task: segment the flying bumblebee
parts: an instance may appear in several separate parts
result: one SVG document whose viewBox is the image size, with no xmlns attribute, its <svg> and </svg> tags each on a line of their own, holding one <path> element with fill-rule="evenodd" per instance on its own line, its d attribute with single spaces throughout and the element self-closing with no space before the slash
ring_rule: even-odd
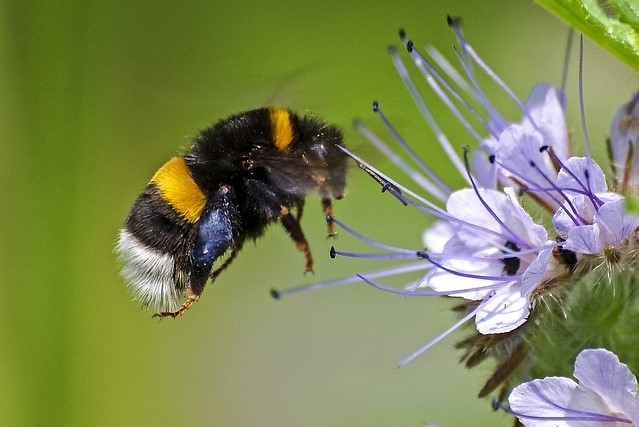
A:
<svg viewBox="0 0 639 427">
<path fill-rule="evenodd" d="M 301 116 L 287 109 L 268 107 L 241 113 L 220 121 L 197 136 L 192 147 L 185 155 L 172 158 L 159 169 L 135 202 L 120 233 L 116 251 L 123 265 L 122 272 L 134 296 L 142 305 L 159 311 L 156 316 L 174 318 L 183 314 L 198 300 L 209 278 L 213 280 L 233 261 L 247 239 L 257 240 L 269 224 L 279 221 L 306 259 L 305 271 L 312 271 L 314 259 L 300 224 L 306 195 L 314 191 L 319 193 L 328 223 L 328 235 L 334 235 L 334 225 L 330 220 L 332 213 L 332 200 L 342 198 L 344 194 L 347 156 L 338 148 L 342 143 L 342 134 L 339 129 L 310 116 Z M 225 255 L 224 261 L 213 271 L 213 265 Z"/>
</svg>

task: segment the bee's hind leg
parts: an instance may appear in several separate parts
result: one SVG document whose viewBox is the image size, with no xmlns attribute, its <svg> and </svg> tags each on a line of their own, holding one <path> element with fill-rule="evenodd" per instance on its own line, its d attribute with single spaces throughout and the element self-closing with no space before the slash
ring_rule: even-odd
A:
<svg viewBox="0 0 639 427">
<path fill-rule="evenodd" d="M 313 272 L 313 257 L 308 243 L 297 218 L 291 214 L 289 207 L 285 206 L 281 206 L 281 223 L 296 245 L 299 250 L 304 254 L 306 261 L 305 272 Z"/>
<path fill-rule="evenodd" d="M 185 292 L 186 301 L 182 305 L 179 309 L 175 311 L 159 312 L 154 314 L 153 317 L 163 318 L 167 317 L 174 318 L 181 316 L 190 309 L 193 304 L 198 301 L 200 297 L 200 293 L 194 293 L 189 287 Z"/>
</svg>

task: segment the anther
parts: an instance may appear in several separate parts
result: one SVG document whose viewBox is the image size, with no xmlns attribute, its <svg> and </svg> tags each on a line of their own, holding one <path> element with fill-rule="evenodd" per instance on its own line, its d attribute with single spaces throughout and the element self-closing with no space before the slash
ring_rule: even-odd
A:
<svg viewBox="0 0 639 427">
<path fill-rule="evenodd" d="M 335 246 L 331 246 L 329 253 L 329 255 L 331 259 L 335 259 L 336 255 L 336 251 L 334 247 Z"/>
<path fill-rule="evenodd" d="M 490 163 L 495 165 L 496 157 L 494 154 L 490 154 L 488 158 Z"/>
<path fill-rule="evenodd" d="M 411 53 L 412 53 L 414 44 L 412 40 L 410 40 L 406 42 L 406 47 L 408 52 Z"/>
<path fill-rule="evenodd" d="M 462 22 L 462 19 L 459 17 L 453 17 L 449 15 L 447 15 L 447 23 L 449 27 L 454 28 L 461 26 Z"/>
<path fill-rule="evenodd" d="M 280 298 L 280 292 L 275 289 L 271 289 L 270 292 L 271 297 L 276 300 L 279 300 Z"/>
<path fill-rule="evenodd" d="M 540 147 L 539 152 L 542 153 L 548 151 L 549 147 L 548 145 L 544 145 Z"/>
<path fill-rule="evenodd" d="M 377 100 L 376 99 L 373 103 L 372 108 L 373 108 L 373 112 L 377 113 L 379 109 L 379 104 Z"/>
</svg>

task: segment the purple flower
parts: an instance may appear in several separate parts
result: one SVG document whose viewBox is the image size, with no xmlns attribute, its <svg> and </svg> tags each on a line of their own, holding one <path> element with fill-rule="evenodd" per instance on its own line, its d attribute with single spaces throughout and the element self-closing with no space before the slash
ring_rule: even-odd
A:
<svg viewBox="0 0 639 427">
<path fill-rule="evenodd" d="M 504 408 L 518 417 L 521 423 L 528 427 L 571 427 L 575 426 L 602 427 L 629 425 L 639 425 L 639 401 L 637 397 L 637 379 L 625 364 L 621 363 L 615 354 L 605 349 L 586 349 L 579 354 L 575 362 L 574 375 L 578 382 L 562 377 L 550 377 L 529 381 L 518 386 L 513 390 L 508 398 L 510 409 Z"/>
<path fill-rule="evenodd" d="M 612 250 L 620 245 L 633 234 L 639 223 L 639 218 L 629 215 L 625 209 L 623 196 L 608 191 L 604 173 L 595 162 L 586 158 L 571 158 L 564 165 L 560 171 L 557 181 L 557 187 L 562 189 L 566 201 L 553 217 L 553 223 L 558 234 L 565 240 L 563 247 L 579 254 L 597 254 Z"/>
<path fill-rule="evenodd" d="M 456 296 L 481 302 L 476 309 L 475 320 L 478 332 L 485 334 L 509 332 L 524 323 L 529 314 L 530 292 L 535 285 L 534 280 L 528 280 L 528 293 L 522 294 L 521 282 L 529 266 L 538 260 L 544 246 L 552 247 L 552 242 L 548 242 L 546 230 L 540 225 L 534 223 L 532 219 L 520 205 L 512 189 L 506 188 L 503 192 L 481 189 L 474 191 L 470 189 L 460 190 L 452 194 L 446 203 L 452 234 L 443 247 L 440 254 L 432 253 L 431 257 L 440 259 L 438 268 L 432 270 L 421 285 L 450 296 Z M 544 261 L 549 262 L 544 252 Z"/>
</svg>

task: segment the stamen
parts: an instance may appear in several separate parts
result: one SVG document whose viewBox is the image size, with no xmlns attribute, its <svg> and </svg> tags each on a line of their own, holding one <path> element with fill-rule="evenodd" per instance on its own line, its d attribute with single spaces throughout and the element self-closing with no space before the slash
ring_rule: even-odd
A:
<svg viewBox="0 0 639 427">
<path fill-rule="evenodd" d="M 440 269 L 457 276 L 475 279 L 508 282 L 512 282 L 521 279 L 521 275 L 497 276 L 487 276 L 468 273 L 453 270 L 444 266 L 440 263 L 435 261 L 426 253 L 422 251 L 421 255 L 432 264 Z"/>
<path fill-rule="evenodd" d="M 470 104 L 458 94 L 445 79 L 428 61 L 415 47 L 409 52 L 413 60 L 427 82 L 467 131 L 480 143 L 484 140 L 483 139 L 452 102 L 445 92 L 450 93 L 454 99 L 461 103 L 474 118 L 479 121 L 482 126 L 497 139 L 498 137 L 492 130 L 489 125 Z M 446 92 L 441 89 L 444 88 Z"/>
<path fill-rule="evenodd" d="M 336 146 L 342 151 L 357 162 L 359 166 L 365 170 L 379 182 L 382 180 L 391 184 L 388 190 L 391 194 L 403 203 L 415 207 L 421 211 L 440 219 L 456 224 L 458 224 L 470 229 L 506 240 L 512 237 L 484 227 L 479 225 L 467 222 L 450 215 L 445 211 L 432 203 L 404 187 L 380 172 L 350 151 L 341 146 Z M 399 192 L 400 190 L 408 194 L 416 199 L 425 205 L 419 204 L 412 200 L 405 197 Z M 530 247 L 524 242 L 518 242 L 520 247 Z"/>
<path fill-rule="evenodd" d="M 474 88 L 474 96 L 477 100 L 485 109 L 495 124 L 493 127 L 499 130 L 503 130 L 509 125 L 508 121 L 504 118 L 482 90 L 480 86 L 471 64 L 468 59 L 467 55 L 462 56 L 456 47 L 453 46 L 455 55 Z"/>
<path fill-rule="evenodd" d="M 376 289 L 405 297 L 425 297 L 452 296 L 471 292 L 494 291 L 506 286 L 513 281 L 504 281 L 501 283 L 462 289 L 458 289 L 446 291 L 419 291 L 408 289 L 404 290 L 388 287 L 377 283 L 370 278 L 370 275 L 365 276 L 361 274 L 356 275 L 366 284 Z"/>
<path fill-rule="evenodd" d="M 453 148 L 452 145 L 432 115 L 419 92 L 412 81 L 406 68 L 397 54 L 391 56 L 398 73 L 404 82 L 412 96 L 424 118 L 435 135 L 439 143 L 461 176 L 463 176 L 463 169 L 461 160 Z"/>
<path fill-rule="evenodd" d="M 538 183 L 530 181 L 528 177 L 524 176 L 521 172 L 511 168 L 511 167 L 506 164 L 500 162 L 496 162 L 501 168 L 510 173 L 518 179 L 520 183 L 525 183 L 529 184 L 524 186 L 519 190 L 523 193 L 543 193 L 553 201 L 561 208 L 563 206 L 563 202 L 554 195 L 553 191 L 559 192 L 564 200 L 568 200 L 567 196 L 563 194 L 562 190 L 552 183 L 551 184 L 551 188 L 541 187 Z M 567 213 L 575 225 L 580 225 L 576 218 L 569 212 Z"/>
<path fill-rule="evenodd" d="M 457 70 L 452 65 L 439 51 L 436 47 L 429 45 L 426 49 L 430 56 L 435 62 L 445 73 L 450 79 L 454 81 L 456 85 L 469 95 L 474 96 L 472 89 Z"/>
<path fill-rule="evenodd" d="M 420 355 L 438 343 L 457 329 L 474 317 L 481 307 L 481 304 L 460 320 L 454 324 L 448 329 L 431 341 L 424 346 L 417 350 L 406 358 L 401 361 L 397 366 L 398 369 L 403 367 L 415 359 Z"/>
<path fill-rule="evenodd" d="M 337 147 L 347 155 L 357 162 L 359 167 L 363 169 L 377 181 L 381 183 L 383 181 L 383 185 L 387 183 L 391 184 L 394 188 L 388 188 L 387 190 L 406 205 L 410 204 L 427 213 L 437 216 L 437 212 L 445 215 L 447 213 L 444 210 L 393 180 L 347 149 L 338 145 Z M 428 208 L 416 204 L 403 196 L 399 193 L 400 191 L 409 195 L 425 205 Z M 398 191 L 394 191 L 395 188 Z"/>
<path fill-rule="evenodd" d="M 271 296 L 275 299 L 280 299 L 283 297 L 295 294 L 348 284 L 353 283 L 360 282 L 361 278 L 356 275 L 345 278 L 325 282 L 315 283 L 308 285 L 302 286 L 281 291 L 274 289 L 271 290 Z M 427 269 L 429 266 L 422 262 L 367 273 L 367 276 L 374 279 L 404 274 Z"/>
<path fill-rule="evenodd" d="M 494 82 L 504 91 L 530 120 L 533 125 L 537 128 L 534 120 L 530 117 L 523 104 L 515 94 L 479 56 L 466 40 L 462 32 L 458 21 L 453 20 L 449 18 L 449 25 L 454 32 L 458 40 L 463 51 L 467 53 Z"/>
<path fill-rule="evenodd" d="M 414 257 L 415 255 L 415 251 L 409 249 L 401 248 L 381 243 L 368 238 L 354 230 L 335 218 L 336 217 L 331 217 L 332 221 L 339 227 L 358 239 L 372 246 L 376 247 L 401 254 L 409 254 Z"/>
<path fill-rule="evenodd" d="M 603 201 L 597 197 L 594 193 L 589 190 L 589 185 L 585 185 L 581 179 L 553 152 L 548 146 L 542 146 L 539 152 L 547 152 L 553 162 L 572 177 L 575 181 L 582 189 L 582 190 L 566 187 L 561 192 L 563 197 L 568 200 L 567 196 L 562 193 L 573 192 L 585 195 L 591 200 L 591 202 L 596 209 L 602 205 L 603 205 Z M 586 179 L 589 180 L 589 174 L 586 170 Z"/>
<path fill-rule="evenodd" d="M 530 246 L 524 241 L 505 224 L 492 209 L 480 195 L 479 190 L 474 181 L 470 172 L 470 167 L 468 157 L 469 147 L 465 146 L 463 151 L 464 153 L 464 161 L 470 182 L 479 200 L 486 210 L 501 227 L 509 234 L 514 238 L 515 242 L 518 246 L 523 247 L 529 248 Z"/>
<path fill-rule="evenodd" d="M 564 112 L 566 109 L 566 95 L 565 97 L 567 79 L 570 59 L 573 41 L 574 33 L 574 29 L 570 27 L 568 34 L 565 52 L 564 60 L 564 64 L 562 72 L 561 86 L 560 97 L 560 103 Z"/>
<path fill-rule="evenodd" d="M 351 258 L 370 259 L 386 259 L 390 260 L 405 259 L 413 259 L 417 258 L 414 250 L 412 254 L 404 253 L 387 254 L 373 253 L 363 253 L 347 252 L 335 250 L 335 248 L 331 246 L 330 257 L 333 258 L 339 256 Z"/>
<path fill-rule="evenodd" d="M 382 112 L 378 102 L 376 100 L 373 104 L 373 110 L 378 116 L 397 141 L 399 142 L 402 147 L 409 155 L 420 167 L 428 176 L 431 179 L 448 195 L 452 193 L 452 190 L 431 170 L 424 163 L 421 159 L 399 134 Z"/>
<path fill-rule="evenodd" d="M 441 189 L 437 187 L 424 176 L 409 165 L 393 150 L 382 140 L 359 120 L 355 120 L 354 125 L 355 129 L 359 132 L 383 154 L 385 158 L 389 159 L 396 165 L 402 169 L 406 175 L 437 199 L 443 202 L 445 202 L 448 196 Z"/>
<path fill-rule="evenodd" d="M 552 189 L 562 196 L 572 212 L 572 215 L 569 210 L 565 208 L 561 202 L 559 207 L 564 210 L 571 219 L 575 225 L 586 224 L 587 222 L 580 216 L 578 211 L 566 194 L 565 194 L 563 190 L 556 186 L 556 184 L 531 160 L 530 165 L 533 169 L 537 171 L 540 176 L 550 185 Z M 550 195 L 550 192 L 546 193 Z M 580 221 L 580 223 L 575 221 Z"/>
<path fill-rule="evenodd" d="M 580 112 L 582 125 L 582 129 L 584 137 L 584 142 L 589 166 L 591 165 L 592 159 L 588 135 L 585 119 L 585 112 L 583 90 L 583 34 L 580 37 L 579 65 L 579 76 L 578 80 L 579 88 Z"/>
</svg>

